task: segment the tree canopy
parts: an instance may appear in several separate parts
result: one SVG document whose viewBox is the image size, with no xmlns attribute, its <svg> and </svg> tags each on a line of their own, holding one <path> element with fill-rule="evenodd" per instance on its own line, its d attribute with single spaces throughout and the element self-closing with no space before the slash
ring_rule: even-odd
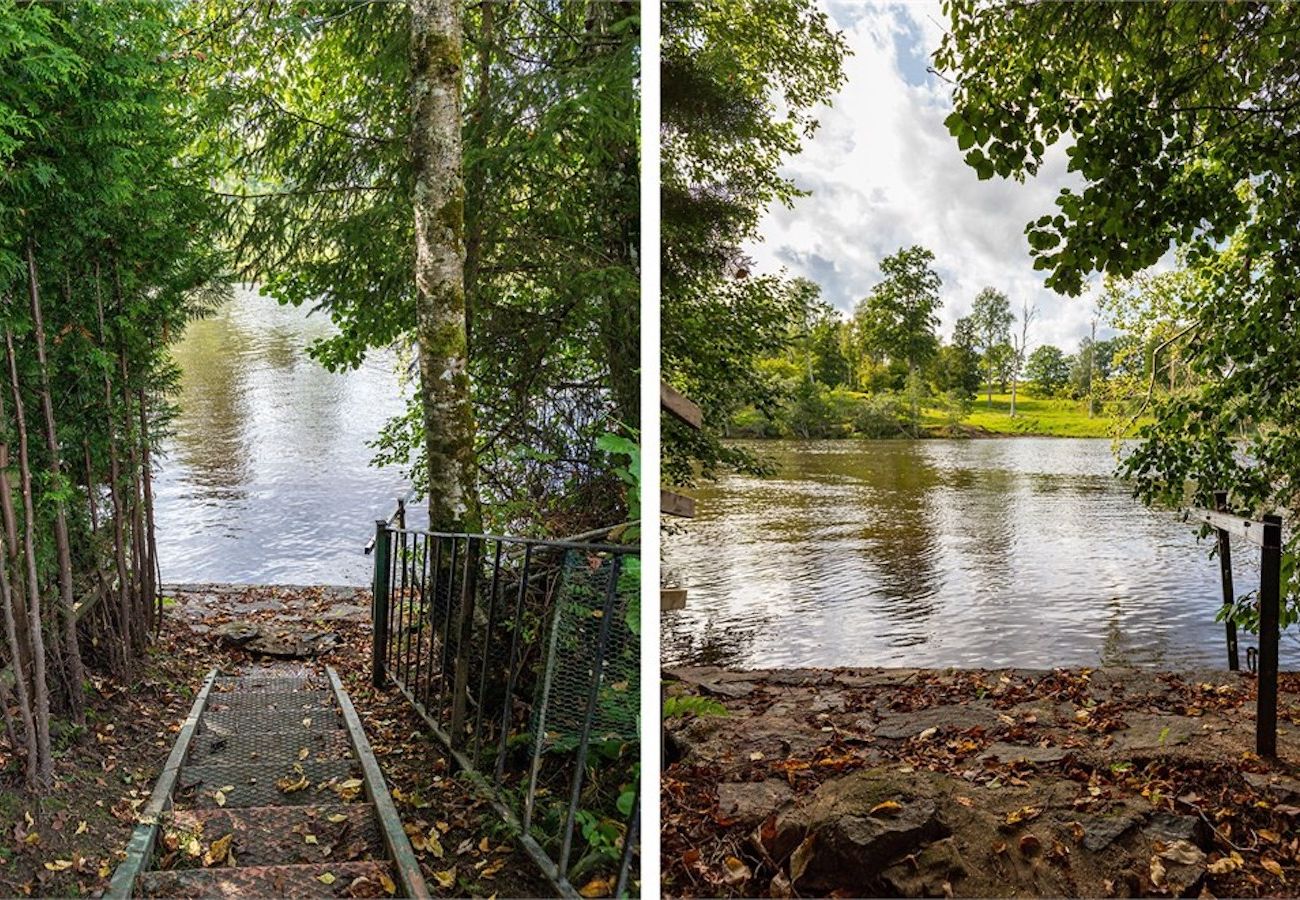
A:
<svg viewBox="0 0 1300 900">
<path fill-rule="evenodd" d="M 741 247 L 755 236 L 760 217 L 772 203 L 790 203 L 801 191 L 779 171 L 783 159 L 796 152 L 815 129 L 814 107 L 830 100 L 843 81 L 844 42 L 812 0 L 727 0 L 715 3 L 669 3 L 662 6 L 662 170 L 661 175 L 662 261 L 662 363 L 664 378 L 701 406 L 707 427 L 697 432 L 664 418 L 662 455 L 665 477 L 683 484 L 694 480 L 698 469 L 707 477 L 726 466 L 756 467 L 753 456 L 720 443 L 731 415 L 746 405 L 769 407 L 776 400 L 770 385 L 753 374 L 759 356 L 778 352 L 790 337 L 790 324 L 803 315 L 797 290 L 782 277 L 754 275 Z"/>
<path fill-rule="evenodd" d="M 1300 383 L 1300 250 L 1295 239 L 1300 148 L 1293 138 L 1300 125 L 1300 13 L 1295 4 L 1017 4 L 997 7 L 958 1 L 946 6 L 952 27 L 935 58 L 938 68 L 953 79 L 954 110 L 946 124 L 979 177 L 1031 177 L 1039 171 L 1049 147 L 1063 141 L 1071 170 L 1083 184 L 1060 191 L 1055 207 L 1026 226 L 1030 250 L 1051 288 L 1078 295 L 1093 272 L 1128 279 L 1178 249 L 1188 273 L 1168 318 L 1177 324 L 1180 362 L 1191 375 L 1187 388 L 1160 396 L 1149 391 L 1151 420 L 1121 467 L 1147 502 L 1212 504 L 1215 489 L 1229 490 L 1233 507 L 1254 515 L 1271 510 L 1300 511 L 1300 430 L 1295 413 Z"/>
</svg>

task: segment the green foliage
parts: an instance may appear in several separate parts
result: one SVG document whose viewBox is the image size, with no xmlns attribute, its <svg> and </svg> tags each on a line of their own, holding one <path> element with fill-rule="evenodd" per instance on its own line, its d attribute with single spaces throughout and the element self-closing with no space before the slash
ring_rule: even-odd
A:
<svg viewBox="0 0 1300 900">
<path fill-rule="evenodd" d="M 903 362 L 907 372 L 911 372 L 928 363 L 938 351 L 939 343 L 935 330 L 938 324 L 940 278 L 932 269 L 934 254 L 925 248 L 915 246 L 902 249 L 880 262 L 883 278 L 858 305 L 854 314 L 854 321 L 866 351 L 872 358 Z"/>
<path fill-rule="evenodd" d="M 669 3 L 662 6 L 662 172 L 662 362 L 664 378 L 701 406 L 706 428 L 696 432 L 665 416 L 663 430 L 663 471 L 666 479 L 683 485 L 730 467 L 761 471 L 759 460 L 720 441 L 733 414 L 747 406 L 768 410 L 777 402 L 770 382 L 754 376 L 757 359 L 784 351 L 804 304 L 797 288 L 779 277 L 755 277 L 740 247 L 757 236 L 758 219 L 773 202 L 790 203 L 800 192 L 780 171 L 782 160 L 795 153 L 816 128 L 813 110 L 840 88 L 845 45 L 813 0 L 727 1 L 712 3 Z"/>
<path fill-rule="evenodd" d="M 1300 12 L 1294 4 L 1109 4 L 985 6 L 963 2 L 949 5 L 951 27 L 936 57 L 937 68 L 953 77 L 955 109 L 947 125 L 981 178 L 1034 176 L 1049 146 L 1068 140 L 1069 169 L 1080 180 L 1025 229 L 1032 254 L 1049 287 L 1077 295 L 1092 272 L 1127 280 L 1153 265 L 1175 247 L 1187 272 L 1175 289 L 1165 292 L 1159 317 L 1183 333 L 1176 343 L 1182 383 L 1138 407 L 1152 414 L 1120 468 L 1146 503 L 1210 505 L 1214 490 L 1230 491 L 1232 509 L 1254 515 L 1273 510 L 1300 513 L 1300 427 L 1297 415 L 1300 273 L 1295 257 L 1296 183 L 1300 146 L 1282 137 L 1300 129 L 1300 60 L 1295 37 Z M 1296 584 L 1287 581 L 1288 602 L 1297 601 Z"/>
<path fill-rule="evenodd" d="M 594 444 L 604 432 L 637 425 L 639 185 L 637 143 L 638 14 L 634 4 L 594 4 L 540 1 L 465 7 L 464 110 L 464 224 L 466 315 L 482 494 L 491 529 L 565 535 L 623 518 L 617 479 Z M 226 161 L 227 222 L 237 235 L 240 270 L 282 301 L 328 311 L 340 331 L 312 349 L 332 369 L 358 365 L 372 347 L 408 346 L 415 325 L 413 205 L 409 133 L 411 85 L 408 6 L 400 3 L 355 4 L 342 13 L 334 2 L 253 5 L 231 0 L 211 0 L 194 8 L 193 51 L 207 56 L 192 74 L 208 104 L 202 142 Z M 376 442 L 377 461 L 402 464 L 423 490 L 424 426 L 418 407 L 391 422 Z"/>
<path fill-rule="evenodd" d="M 728 715 L 727 708 L 717 701 L 712 699 L 693 695 L 673 695 L 665 698 L 662 705 L 662 716 L 665 721 L 690 715 L 700 717 L 724 716 Z"/>
<path fill-rule="evenodd" d="M 1046 397 L 1054 397 L 1069 383 L 1071 374 L 1070 362 L 1061 350 L 1052 344 L 1038 346 L 1030 355 L 1025 366 L 1024 376 L 1034 384 L 1040 394 Z"/>
</svg>

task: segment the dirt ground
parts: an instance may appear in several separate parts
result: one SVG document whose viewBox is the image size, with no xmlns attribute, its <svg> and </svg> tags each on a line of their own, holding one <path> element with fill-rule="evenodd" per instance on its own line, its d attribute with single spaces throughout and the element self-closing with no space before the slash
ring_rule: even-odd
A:
<svg viewBox="0 0 1300 900">
<path fill-rule="evenodd" d="M 1294 896 L 1300 889 L 1300 675 L 1283 675 L 1277 761 L 1261 760 L 1254 752 L 1254 678 L 1222 671 L 1168 673 L 1130 669 L 1016 670 L 785 670 L 738 672 L 704 668 L 665 672 L 674 710 L 665 723 L 663 890 L 675 896 Z"/>
<path fill-rule="evenodd" d="M 101 896 L 122 854 L 140 808 L 144 804 L 205 674 L 215 665 L 232 674 L 256 660 L 250 653 L 224 645 L 218 630 L 235 622 L 301 625 L 309 631 L 334 633 L 338 640 L 318 661 L 336 667 L 362 720 L 432 891 L 439 896 L 548 896 L 552 891 L 491 809 L 450 772 L 437 743 L 425 735 L 423 723 L 396 691 L 377 692 L 369 683 L 369 593 L 348 588 L 187 585 L 166 587 L 164 627 L 130 685 L 96 676 L 84 735 L 62 728 L 53 789 L 38 798 L 24 792 L 21 760 L 0 740 L 0 896 Z M 421 837 L 432 831 L 442 837 L 431 844 Z"/>
</svg>

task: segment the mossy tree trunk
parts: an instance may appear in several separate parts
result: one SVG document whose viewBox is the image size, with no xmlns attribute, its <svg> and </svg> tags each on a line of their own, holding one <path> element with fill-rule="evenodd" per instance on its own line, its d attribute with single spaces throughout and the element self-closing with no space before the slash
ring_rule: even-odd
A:
<svg viewBox="0 0 1300 900">
<path fill-rule="evenodd" d="M 430 527 L 436 530 L 479 530 L 480 517 L 476 486 L 475 430 L 468 359 L 465 300 L 464 193 L 461 132 L 462 34 L 461 9 L 458 0 L 411 0 L 412 129 L 410 138 L 415 236 L 416 329 L 427 460 Z"/>
</svg>

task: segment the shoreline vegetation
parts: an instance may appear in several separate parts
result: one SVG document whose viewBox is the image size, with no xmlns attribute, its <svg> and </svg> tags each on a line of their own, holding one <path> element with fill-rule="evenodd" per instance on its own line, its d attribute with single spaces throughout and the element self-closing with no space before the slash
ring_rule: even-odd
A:
<svg viewBox="0 0 1300 900">
<path fill-rule="evenodd" d="M 978 439 L 1027 436 L 1093 438 L 1126 438 L 1135 436 L 1137 429 L 1145 420 L 1131 422 L 1128 418 L 1099 412 L 1089 417 L 1087 401 L 1017 394 L 1015 418 L 1010 415 L 1011 398 L 1008 393 L 993 393 L 991 407 L 984 394 L 959 417 L 950 410 L 937 407 L 922 408 L 918 424 L 914 429 L 883 416 L 872 416 L 872 394 L 837 389 L 828 395 L 831 417 L 814 428 L 796 429 L 785 421 L 768 418 L 752 407 L 735 416 L 727 432 L 728 439 L 756 440 L 942 438 Z"/>
</svg>

